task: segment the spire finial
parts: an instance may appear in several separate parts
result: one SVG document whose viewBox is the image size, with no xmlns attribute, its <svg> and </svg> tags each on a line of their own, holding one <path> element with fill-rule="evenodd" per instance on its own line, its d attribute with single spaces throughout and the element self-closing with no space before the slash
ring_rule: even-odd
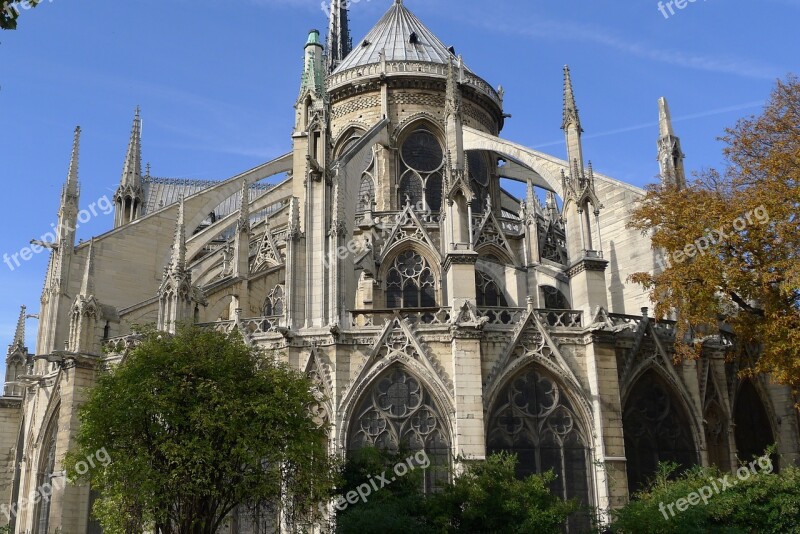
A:
<svg viewBox="0 0 800 534">
<path fill-rule="evenodd" d="M 686 174 L 684 164 L 685 156 L 682 151 L 680 139 L 675 134 L 672 124 L 670 110 L 666 98 L 662 97 L 659 100 L 659 126 L 660 134 L 658 142 L 658 158 L 662 180 L 662 183 L 674 185 L 683 189 L 686 185 Z"/>
<path fill-rule="evenodd" d="M 180 199 L 172 252 L 172 257 L 170 266 L 173 271 L 181 271 L 185 270 L 186 264 L 186 241 L 185 218 L 185 200 L 182 196 Z"/>
<path fill-rule="evenodd" d="M 121 186 L 129 185 L 135 188 L 139 187 L 141 183 L 141 108 L 137 106 L 134 117 L 122 175 L 121 182 Z"/>
<path fill-rule="evenodd" d="M 329 27 L 327 39 L 328 65 L 328 73 L 332 72 L 344 59 L 352 51 L 352 42 L 349 29 L 348 8 L 349 2 L 346 0 L 331 0 L 329 19 Z"/>
<path fill-rule="evenodd" d="M 660 136 L 663 137 L 674 136 L 674 132 L 672 124 L 671 115 L 666 97 L 661 97 L 659 100 L 659 122 Z"/>
<path fill-rule="evenodd" d="M 80 126 L 76 126 L 74 133 L 74 137 L 70 163 L 65 191 L 66 194 L 72 197 L 77 197 L 78 193 L 78 182 L 79 160 L 79 151 L 81 130 Z"/>
<path fill-rule="evenodd" d="M 27 309 L 25 305 L 22 304 L 17 324 L 14 338 L 12 343 L 9 347 L 9 355 L 19 349 L 23 349 L 25 345 L 25 325 Z"/>
<path fill-rule="evenodd" d="M 92 237 L 88 248 L 86 261 L 80 294 L 84 297 L 88 297 L 94 295 L 95 291 L 94 280 L 94 245 L 95 241 Z"/>
<path fill-rule="evenodd" d="M 562 129 L 566 130 L 569 126 L 576 128 L 579 132 L 583 133 L 579 116 L 578 108 L 576 102 L 569 66 L 565 64 L 564 69 L 564 105 Z"/>
</svg>

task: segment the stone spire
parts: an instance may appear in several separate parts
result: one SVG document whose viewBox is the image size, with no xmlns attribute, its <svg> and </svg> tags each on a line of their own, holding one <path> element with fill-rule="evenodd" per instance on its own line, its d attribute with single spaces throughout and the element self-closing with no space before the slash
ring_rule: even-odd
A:
<svg viewBox="0 0 800 534">
<path fill-rule="evenodd" d="M 320 31 L 315 29 L 309 32 L 308 38 L 305 47 L 305 63 L 301 87 L 301 96 L 310 91 L 317 95 L 323 93 L 324 82 L 323 47 L 320 40 Z"/>
<path fill-rule="evenodd" d="M 566 138 L 568 159 L 571 168 L 577 164 L 581 171 L 583 168 L 583 159 L 581 137 L 583 132 L 575 97 L 569 67 L 564 65 L 564 94 L 563 115 L 562 130 L 564 130 Z"/>
<path fill-rule="evenodd" d="M 78 125 L 75 130 L 72 150 L 67 179 L 63 187 L 59 212 L 59 218 L 57 244 L 60 260 L 63 260 L 65 255 L 71 254 L 75 243 L 75 234 L 77 226 L 77 219 L 79 208 L 79 181 L 78 177 L 79 165 L 79 151 L 81 130 Z M 64 261 L 58 261 L 59 265 L 63 265 Z M 59 274 L 59 280 L 63 278 Z"/>
<path fill-rule="evenodd" d="M 686 188 L 686 177 L 684 165 L 684 160 L 685 156 L 682 151 L 679 137 L 675 135 L 672 123 L 670 111 L 666 98 L 662 97 L 659 100 L 659 124 L 660 136 L 658 140 L 658 158 L 663 185 L 672 185 L 682 188 Z"/>
<path fill-rule="evenodd" d="M 139 217 L 144 198 L 142 179 L 141 134 L 142 130 L 140 108 L 136 107 L 131 133 L 119 186 L 115 194 L 115 228 L 131 222 Z"/>
<path fill-rule="evenodd" d="M 185 217 L 185 201 L 183 197 L 180 200 L 177 220 L 172 249 L 172 255 L 169 269 L 174 272 L 181 272 L 185 270 L 186 266 L 186 255 L 187 251 L 186 242 Z"/>
<path fill-rule="evenodd" d="M 348 0 L 330 0 L 329 26 L 327 40 L 327 66 L 328 73 L 333 72 L 336 68 L 352 50 L 352 41 L 349 30 L 348 9 Z"/>
<path fill-rule="evenodd" d="M 563 118 L 562 129 L 566 130 L 571 126 L 576 127 L 582 134 L 582 131 L 578 108 L 576 103 L 569 65 L 564 65 L 564 89 Z"/>
<path fill-rule="evenodd" d="M 138 106 L 135 111 L 131 133 L 121 179 L 121 186 L 129 185 L 133 187 L 141 187 L 141 171 L 142 167 L 141 146 L 141 112 Z"/>
<path fill-rule="evenodd" d="M 61 213 L 65 213 L 65 207 L 69 212 L 73 207 L 77 216 L 78 201 L 79 197 L 79 181 L 78 177 L 79 167 L 79 152 L 81 129 L 79 125 L 75 130 L 70 162 L 67 179 L 62 190 L 61 203 Z"/>
<path fill-rule="evenodd" d="M 27 314 L 25 305 L 23 305 L 20 312 L 13 341 L 9 346 L 8 354 L 10 355 L 16 352 L 25 350 L 25 339 L 26 335 L 25 328 L 25 323 Z"/>
<path fill-rule="evenodd" d="M 81 286 L 80 295 L 86 297 L 93 296 L 95 292 L 94 275 L 94 239 L 92 239 L 89 245 L 83 277 Z"/>
<path fill-rule="evenodd" d="M 67 180 L 62 190 L 58 219 L 56 242 L 45 244 L 52 251 L 41 300 L 39 334 L 36 350 L 39 354 L 46 354 L 60 347 L 60 343 L 65 339 L 64 322 L 60 320 L 65 309 L 70 306 L 70 300 L 67 294 L 67 282 L 69 278 L 74 254 L 78 214 L 79 192 L 78 167 L 81 128 L 76 126 Z M 39 366 L 42 370 L 46 364 L 40 362 Z"/>
<path fill-rule="evenodd" d="M 557 222 L 559 218 L 559 210 L 555 193 L 551 191 L 547 191 L 546 200 L 546 208 L 548 219 L 552 222 Z"/>
<path fill-rule="evenodd" d="M 452 170 L 464 170 L 466 166 L 464 149 L 463 134 L 462 99 L 461 89 L 459 85 L 459 66 L 455 64 L 452 56 L 448 66 L 447 76 L 445 114 L 448 159 Z M 449 185 L 453 185 L 452 181 Z"/>
</svg>

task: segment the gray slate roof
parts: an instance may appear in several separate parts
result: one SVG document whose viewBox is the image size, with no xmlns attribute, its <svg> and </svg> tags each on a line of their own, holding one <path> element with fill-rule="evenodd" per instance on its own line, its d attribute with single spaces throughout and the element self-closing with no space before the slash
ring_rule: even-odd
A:
<svg viewBox="0 0 800 534">
<path fill-rule="evenodd" d="M 179 201 L 181 197 L 187 197 L 218 184 L 219 181 L 183 179 L 161 178 L 145 176 L 142 180 L 145 196 L 143 215 L 147 215 Z M 219 219 L 238 211 L 241 203 L 241 191 L 238 192 L 218 205 L 214 211 L 216 218 Z M 250 185 L 250 198 L 251 202 L 267 192 L 273 185 L 266 183 L 258 183 Z"/>
<path fill-rule="evenodd" d="M 354 44 L 354 49 L 336 69 L 335 74 L 355 68 L 380 62 L 380 52 L 385 51 L 387 61 L 416 61 L 447 64 L 453 56 L 446 46 L 413 14 L 400 1 L 396 1 L 388 11 L 362 41 Z M 411 42 L 411 34 L 416 34 L 416 44 Z"/>
</svg>

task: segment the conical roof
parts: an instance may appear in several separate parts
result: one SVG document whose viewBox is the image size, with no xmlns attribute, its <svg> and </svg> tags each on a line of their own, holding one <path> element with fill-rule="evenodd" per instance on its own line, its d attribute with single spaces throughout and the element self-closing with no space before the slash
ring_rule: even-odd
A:
<svg viewBox="0 0 800 534">
<path fill-rule="evenodd" d="M 356 44 L 353 50 L 336 69 L 335 74 L 358 67 L 381 62 L 380 54 L 384 51 L 387 61 L 416 61 L 443 64 L 449 64 L 453 54 L 417 17 L 406 8 L 401 0 L 395 0 L 394 4 L 362 41 Z"/>
</svg>

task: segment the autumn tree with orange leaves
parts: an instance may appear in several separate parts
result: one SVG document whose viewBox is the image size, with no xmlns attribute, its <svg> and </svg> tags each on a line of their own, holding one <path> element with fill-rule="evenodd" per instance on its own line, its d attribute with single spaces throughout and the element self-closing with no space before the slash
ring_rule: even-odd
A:
<svg viewBox="0 0 800 534">
<path fill-rule="evenodd" d="M 650 291 L 658 317 L 678 318 L 678 356 L 698 355 L 705 334 L 717 332 L 718 324 L 733 330 L 738 348 L 732 357 L 739 358 L 739 367 L 750 373 L 769 373 L 775 381 L 800 390 L 800 237 L 800 84 L 796 75 L 784 80 L 778 82 L 762 114 L 741 120 L 723 136 L 726 169 L 703 171 L 692 184 L 683 189 L 668 185 L 652 185 L 643 200 L 634 210 L 629 226 L 651 236 L 653 246 L 660 256 L 660 268 L 654 273 L 637 273 L 630 278 Z M 755 351 L 743 351 L 742 347 L 752 347 Z"/>
</svg>

